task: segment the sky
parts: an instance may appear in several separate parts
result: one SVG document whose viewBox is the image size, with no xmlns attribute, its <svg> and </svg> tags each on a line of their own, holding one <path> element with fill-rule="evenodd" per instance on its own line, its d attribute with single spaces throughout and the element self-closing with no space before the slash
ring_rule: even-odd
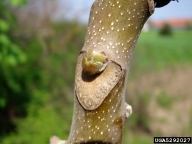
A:
<svg viewBox="0 0 192 144">
<path fill-rule="evenodd" d="M 155 11 L 155 12 L 151 17 L 150 19 L 160 20 L 163 19 L 168 19 L 173 17 L 174 18 L 180 18 L 185 17 L 189 18 L 188 17 L 192 18 L 192 0 L 179 0 L 179 2 L 173 1 L 169 3 L 169 4 L 164 7 L 160 8 L 156 8 Z"/>
<path fill-rule="evenodd" d="M 173 1 L 164 7 L 155 9 L 155 13 L 149 18 L 152 20 L 166 20 L 170 18 L 192 18 L 192 0 L 179 0 L 179 2 Z M 89 15 L 89 11 L 94 0 L 60 0 L 62 4 L 63 3 L 67 1 L 68 8 L 69 6 L 70 8 L 70 13 L 67 14 L 67 17 L 71 19 L 71 18 L 76 19 L 84 23 L 87 23 L 88 21 Z"/>
</svg>

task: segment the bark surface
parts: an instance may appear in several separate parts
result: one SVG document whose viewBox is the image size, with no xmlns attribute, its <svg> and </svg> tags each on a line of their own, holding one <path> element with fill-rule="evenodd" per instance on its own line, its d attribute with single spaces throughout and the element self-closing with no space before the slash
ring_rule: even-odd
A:
<svg viewBox="0 0 192 144">
<path fill-rule="evenodd" d="M 130 63 L 138 37 L 144 24 L 148 18 L 154 11 L 154 4 L 153 0 L 96 0 L 92 5 L 85 43 L 79 56 L 76 69 L 75 83 L 74 112 L 70 134 L 66 144 L 79 144 L 83 143 L 102 144 L 106 143 L 111 144 L 120 144 L 121 142 L 123 129 L 124 125 L 125 115 L 131 111 L 125 101 L 125 91 Z M 104 70 L 96 74 L 88 74 L 84 72 L 83 67 L 88 67 L 83 65 L 82 61 L 84 56 L 89 50 L 103 52 L 106 56 L 108 62 Z M 94 67 L 94 63 L 90 68 L 90 69 Z M 59 144 L 57 142 L 51 144 Z"/>
</svg>

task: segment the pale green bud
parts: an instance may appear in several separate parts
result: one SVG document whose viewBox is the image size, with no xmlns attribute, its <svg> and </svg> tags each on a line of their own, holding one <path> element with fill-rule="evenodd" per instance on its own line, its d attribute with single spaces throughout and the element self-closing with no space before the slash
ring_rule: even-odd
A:
<svg viewBox="0 0 192 144">
<path fill-rule="evenodd" d="M 90 49 L 86 52 L 85 53 L 82 61 L 82 65 L 83 71 L 90 75 L 95 75 L 93 74 L 99 73 L 103 71 L 107 65 L 108 59 L 105 53 L 101 51 L 97 50 Z"/>
</svg>

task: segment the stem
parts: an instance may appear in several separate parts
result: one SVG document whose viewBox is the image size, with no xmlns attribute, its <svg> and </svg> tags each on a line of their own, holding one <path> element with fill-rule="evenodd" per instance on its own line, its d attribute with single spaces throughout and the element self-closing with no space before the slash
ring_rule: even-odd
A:
<svg viewBox="0 0 192 144">
<path fill-rule="evenodd" d="M 127 113 L 127 105 L 125 102 L 125 89 L 130 63 L 136 43 L 142 28 L 147 19 L 153 12 L 154 8 L 154 4 L 153 0 L 96 0 L 93 4 L 90 15 L 89 23 L 85 43 L 79 56 L 77 64 L 75 82 L 74 114 L 70 134 L 66 144 L 78 144 L 82 143 L 103 144 L 120 144 L 121 142 L 125 116 Z M 106 54 L 107 58 L 109 61 L 105 69 L 100 74 L 89 75 L 85 73 L 82 67 L 82 62 L 84 54 L 88 52 L 88 50 L 96 51 L 100 51 Z"/>
</svg>

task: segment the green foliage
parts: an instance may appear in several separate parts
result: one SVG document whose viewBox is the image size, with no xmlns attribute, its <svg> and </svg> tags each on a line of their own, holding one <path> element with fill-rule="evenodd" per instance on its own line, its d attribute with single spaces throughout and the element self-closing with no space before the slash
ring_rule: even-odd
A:
<svg viewBox="0 0 192 144">
<path fill-rule="evenodd" d="M 20 63 L 24 63 L 26 60 L 26 56 L 20 48 L 14 41 L 9 32 L 14 21 L 14 18 L 11 13 L 7 7 L 3 5 L 3 1 L 1 1 L 0 4 L 0 9 L 5 13 L 1 13 L 0 16 L 0 36 L 0 65 L 3 67 L 12 67 L 16 66 Z"/>
<path fill-rule="evenodd" d="M 69 132 L 65 130 L 67 130 L 69 129 L 70 123 L 67 123 L 65 118 L 61 117 L 59 117 L 59 113 L 56 113 L 52 106 L 47 105 L 42 107 L 41 107 L 34 105 L 33 106 L 31 105 L 28 117 L 24 120 L 17 120 L 18 128 L 17 134 L 13 133 L 7 137 L 1 142 L 4 144 L 11 144 L 15 143 L 22 144 L 29 144 L 38 143 L 46 143 L 48 144 L 50 136 L 55 135 L 57 135 L 63 138 L 67 138 L 67 136 Z M 66 111 L 66 117 L 68 117 L 67 113 Z"/>
<path fill-rule="evenodd" d="M 43 37 L 41 41 L 38 37 L 34 36 L 26 37 L 23 33 L 19 33 L 18 27 L 15 35 L 15 29 L 12 29 L 11 24 L 7 22 L 10 26 L 9 30 L 3 20 L 1 23 L 4 34 L 1 38 L 1 44 L 4 46 L 0 53 L 2 59 L 1 63 L 0 72 L 0 117 L 2 117 L 0 127 L 0 143 L 6 144 L 13 143 L 36 143 L 37 141 L 41 143 L 48 143 L 50 136 L 57 135 L 65 139 L 69 133 L 70 125 L 72 117 L 73 99 L 73 87 L 76 63 L 77 57 L 83 44 L 83 42 L 85 35 L 85 29 L 74 23 L 65 23 L 53 25 L 53 30 L 57 32 L 57 36 L 53 35 L 51 37 Z M 11 56 L 14 58 L 11 62 L 7 60 Z M 65 39 L 65 35 L 69 35 L 68 39 Z M 46 47 L 43 47 L 42 41 L 45 43 Z M 2 52 L 6 50 L 6 54 Z M 7 10 L 11 14 L 11 11 Z M 74 32 L 71 32 L 72 28 Z M 24 56 L 24 61 L 22 58 Z"/>
<path fill-rule="evenodd" d="M 172 29 L 170 25 L 169 24 L 165 24 L 161 30 L 160 28 L 159 34 L 163 36 L 168 36 L 172 35 L 173 31 L 172 33 Z"/>
<path fill-rule="evenodd" d="M 16 66 L 20 63 L 24 63 L 26 60 L 26 56 L 22 50 L 20 48 L 14 41 L 14 40 L 9 32 L 14 21 L 14 18 L 11 13 L 7 7 L 3 5 L 3 1 L 1 1 L 0 4 L 0 9 L 5 13 L 1 13 L 0 16 L 1 17 L 0 20 L 0 48 L 1 46 L 0 53 L 0 63 L 2 67 L 12 67 Z"/>
<path fill-rule="evenodd" d="M 8 0 L 9 3 L 14 6 L 20 6 L 26 4 L 26 0 Z"/>
<path fill-rule="evenodd" d="M 65 97 L 61 98 L 61 96 L 66 95 L 71 98 L 73 98 L 68 89 L 66 79 L 70 80 L 69 87 L 71 87 L 72 79 L 74 73 L 75 65 L 71 66 L 75 56 L 74 52 L 69 52 L 73 50 L 78 53 L 79 49 L 75 49 L 74 45 L 69 50 L 67 57 L 63 57 L 64 53 L 60 51 L 49 55 L 42 60 L 43 49 L 39 39 L 34 36 L 26 37 L 23 34 L 15 33 L 13 26 L 16 27 L 16 21 L 10 10 L 0 0 L 0 8 L 2 11 L 0 21 L 0 55 L 0 114 L 1 120 L 0 127 L 0 143 L 25 143 L 26 139 L 32 140 L 28 137 L 34 134 L 34 140 L 43 139 L 47 141 L 51 135 L 49 132 L 54 132 L 54 129 L 59 129 L 63 125 L 63 129 L 59 132 L 55 132 L 55 133 L 59 135 L 63 134 L 66 129 L 68 130 L 70 126 L 70 120 L 65 118 L 67 114 L 71 120 L 72 114 L 72 106 L 68 106 L 69 100 Z M 50 131 L 43 135 L 44 131 L 43 131 L 37 127 L 40 125 L 45 128 L 49 123 L 56 124 L 54 127 L 50 127 Z M 66 111 L 61 109 L 64 103 L 69 109 Z M 52 106 L 53 108 L 48 110 L 41 107 L 45 104 L 45 107 Z M 63 119 L 67 120 L 63 124 L 59 125 L 58 121 L 64 120 Z M 63 78 L 63 72 L 67 73 L 67 78 Z M 39 121 L 39 125 L 33 127 L 33 124 Z M 59 119 L 54 119 L 57 115 L 61 115 Z M 20 4 L 15 1 L 14 5 Z M 53 119 L 46 119 L 50 116 Z M 70 55 L 72 59 L 72 63 L 70 60 Z M 59 62 L 59 65 L 53 66 Z M 38 133 L 41 132 L 42 136 Z M 57 67 L 61 67 L 58 70 Z M 9 138 L 8 134 L 11 134 Z M 60 55 L 59 58 L 56 56 Z M 45 115 L 40 115 L 44 113 Z M 61 60 L 65 59 L 65 61 Z"/>
<path fill-rule="evenodd" d="M 8 31 L 10 27 L 8 22 L 3 19 L 0 19 L 0 30 L 3 32 L 7 32 Z"/>
<path fill-rule="evenodd" d="M 190 30 L 191 32 L 192 28 L 192 22 L 189 22 L 187 26 L 187 30 Z"/>
<path fill-rule="evenodd" d="M 0 132 L 0 136 L 8 132 L 14 128 L 14 125 L 12 119 L 17 115 L 25 115 L 25 111 L 26 103 L 30 100 L 30 96 L 29 90 L 26 84 L 26 81 L 24 81 L 26 75 L 23 75 L 23 65 L 27 63 L 27 57 L 25 53 L 21 48 L 15 41 L 14 37 L 12 36 L 11 29 L 15 21 L 15 19 L 10 11 L 4 3 L 4 1 L 0 1 L 0 8 L 3 13 L 0 13 L 0 115 L 1 119 L 0 128 L 1 126 Z"/>
<path fill-rule="evenodd" d="M 163 92 L 159 95 L 158 95 L 156 100 L 159 106 L 166 109 L 171 108 L 171 107 L 175 100 L 175 98 L 170 96 L 164 92 Z"/>
<path fill-rule="evenodd" d="M 173 67 L 179 65 L 191 65 L 192 59 L 192 51 L 191 47 L 192 47 L 191 39 L 192 35 L 192 31 L 182 31 L 178 32 L 174 31 L 174 36 L 170 37 L 163 37 L 159 36 L 157 32 L 141 33 L 141 35 L 138 41 L 133 58 L 131 66 L 131 70 L 134 74 L 139 73 L 139 75 L 142 75 L 143 71 L 146 71 L 151 72 L 168 68 Z M 133 76 L 129 76 L 130 78 Z"/>
</svg>

